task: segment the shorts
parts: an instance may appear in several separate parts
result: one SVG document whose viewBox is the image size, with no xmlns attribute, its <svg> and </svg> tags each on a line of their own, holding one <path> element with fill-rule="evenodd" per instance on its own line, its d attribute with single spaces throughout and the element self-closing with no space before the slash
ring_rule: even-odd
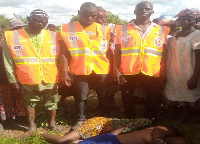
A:
<svg viewBox="0 0 200 144">
<path fill-rule="evenodd" d="M 37 102 L 42 101 L 43 99 L 44 105 L 46 110 L 53 110 L 57 109 L 57 104 L 59 100 L 58 95 L 58 90 L 56 89 L 44 89 L 46 90 L 39 91 L 35 90 L 31 91 L 26 91 L 26 93 L 24 95 L 24 106 L 27 108 L 31 108 L 36 106 Z"/>
<path fill-rule="evenodd" d="M 109 134 L 100 135 L 93 137 L 89 138 L 78 143 L 79 144 L 121 144 L 121 143 L 117 137 L 113 134 L 111 133 L 107 133 Z"/>
</svg>

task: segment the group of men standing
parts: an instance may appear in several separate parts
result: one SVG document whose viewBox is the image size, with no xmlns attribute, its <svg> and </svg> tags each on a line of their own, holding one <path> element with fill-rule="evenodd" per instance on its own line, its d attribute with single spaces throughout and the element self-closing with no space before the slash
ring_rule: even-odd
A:
<svg viewBox="0 0 200 144">
<path fill-rule="evenodd" d="M 53 32 L 44 29 L 48 21 L 48 16 L 45 11 L 37 9 L 31 12 L 28 21 L 28 25 L 23 29 L 5 32 L 5 41 L 3 50 L 5 67 L 9 81 L 12 87 L 15 91 L 24 93 L 24 102 L 27 112 L 31 131 L 36 129 L 35 120 L 35 104 L 43 98 L 45 102 L 45 106 L 49 113 L 49 128 L 55 129 L 55 121 L 58 98 L 58 81 L 70 87 L 72 82 L 69 72 L 73 75 L 73 82 L 75 89 L 75 96 L 76 118 L 78 122 L 85 120 L 85 111 L 87 103 L 87 98 L 89 90 L 89 84 L 94 84 L 99 101 L 99 107 L 104 114 L 109 114 L 110 104 L 108 94 L 108 89 L 109 81 L 108 74 L 111 74 L 114 80 L 120 84 L 122 79 L 127 80 L 121 87 L 122 100 L 126 117 L 131 118 L 135 117 L 135 113 L 134 106 L 135 102 L 134 93 L 134 88 L 139 80 L 145 91 L 146 97 L 145 103 L 146 109 L 146 117 L 151 118 L 155 117 L 160 89 L 161 82 L 164 81 L 165 75 L 164 43 L 169 31 L 169 28 L 157 25 L 150 21 L 150 17 L 153 12 L 153 6 L 150 2 L 144 1 L 137 4 L 135 10 L 136 19 L 131 23 L 124 25 L 117 25 L 114 31 L 115 35 L 114 39 L 112 40 L 115 44 L 115 48 L 113 53 L 110 47 L 111 38 L 113 34 L 108 26 L 96 23 L 99 14 L 106 13 L 102 11 L 98 11 L 97 7 L 94 3 L 88 2 L 82 4 L 78 12 L 79 18 L 77 22 L 65 24 L 61 26 L 60 32 Z"/>
</svg>

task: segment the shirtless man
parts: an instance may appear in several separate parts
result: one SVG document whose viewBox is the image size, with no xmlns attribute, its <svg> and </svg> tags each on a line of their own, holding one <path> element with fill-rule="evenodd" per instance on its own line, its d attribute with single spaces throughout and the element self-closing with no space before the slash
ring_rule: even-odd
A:
<svg viewBox="0 0 200 144">
<path fill-rule="evenodd" d="M 120 129 L 116 130 L 111 133 L 106 134 L 104 135 L 100 135 L 93 137 L 90 138 L 83 141 L 79 142 L 79 144 L 100 144 L 98 143 L 104 144 L 108 144 L 106 143 L 113 144 L 192 144 L 192 142 L 183 137 L 180 137 L 180 135 L 178 131 L 175 128 L 162 126 L 155 126 L 157 127 L 153 127 L 137 131 L 125 134 L 118 134 L 120 133 Z"/>
<path fill-rule="evenodd" d="M 41 132 L 39 134 L 43 137 L 48 141 L 53 143 L 64 144 L 62 143 L 69 144 L 77 144 L 75 143 L 82 144 L 132 144 L 193 144 L 192 142 L 182 136 L 181 135 L 176 128 L 169 126 L 155 126 L 157 127 L 152 127 L 141 130 L 136 131 L 129 133 L 124 134 L 120 134 L 122 131 L 122 129 L 117 129 L 111 132 L 112 133 L 98 135 L 84 140 L 81 140 L 81 136 L 75 131 L 70 132 L 64 136 L 48 134 L 45 134 Z M 29 136 L 34 134 L 30 134 L 29 132 Z"/>
</svg>

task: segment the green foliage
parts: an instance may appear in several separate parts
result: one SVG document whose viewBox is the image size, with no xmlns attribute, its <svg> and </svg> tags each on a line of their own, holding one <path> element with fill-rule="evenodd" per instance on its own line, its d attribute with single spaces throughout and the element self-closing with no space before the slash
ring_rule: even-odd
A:
<svg viewBox="0 0 200 144">
<path fill-rule="evenodd" d="M 177 121 L 170 118 L 157 121 L 155 121 L 154 125 L 170 125 L 175 127 L 179 129 L 179 130 L 184 136 L 190 140 L 192 140 L 194 144 L 199 144 L 200 140 L 200 124 L 199 126 L 200 117 L 198 114 L 197 116 L 193 118 L 189 121 L 186 123 L 179 125 L 177 125 Z M 71 126 L 71 122 L 73 121 L 72 116 L 68 115 L 73 113 L 74 106 L 75 105 L 74 100 L 74 99 L 70 97 L 69 96 L 65 102 L 64 100 L 64 104 L 63 107 L 59 107 L 58 112 L 57 110 L 56 124 L 66 126 Z M 37 135 L 27 137 L 23 139 L 6 137 L 1 137 L 0 140 L 0 144 L 48 144 L 41 136 L 37 134 Z M 94 91 L 90 91 L 88 98 L 88 118 L 96 116 L 102 114 L 96 109 L 91 109 L 98 104 L 98 100 L 96 95 Z M 36 121 L 38 126 L 40 125 L 45 128 L 46 127 L 48 122 L 46 118 L 48 117 L 47 112 L 44 111 L 42 105 L 39 107 L 37 107 L 36 111 Z M 121 112 L 117 111 L 113 111 L 110 117 L 113 117 L 124 118 L 123 114 Z M 58 131 L 47 131 L 44 133 L 55 134 L 64 135 L 67 131 L 66 127 L 62 132 Z M 116 95 L 116 99 L 117 105 L 118 106 L 122 108 L 121 97 L 118 95 Z M 166 111 L 163 113 L 165 114 L 168 112 Z M 139 106 L 138 109 L 136 110 L 139 110 Z"/>
<path fill-rule="evenodd" d="M 78 21 L 79 15 L 72 15 L 72 19 L 71 17 L 70 22 L 73 22 Z"/>
<path fill-rule="evenodd" d="M 8 18 L 3 15 L 0 15 L 0 28 L 5 30 L 9 29 L 9 21 L 12 20 Z"/>
<path fill-rule="evenodd" d="M 45 139 L 43 137 L 38 134 L 37 135 L 28 137 L 23 140 L 23 144 L 48 144 L 47 140 L 46 142 Z"/>
<path fill-rule="evenodd" d="M 108 23 L 119 24 L 125 24 L 129 22 L 125 20 L 122 20 L 118 17 L 120 16 L 115 15 L 110 12 L 107 12 L 107 21 Z"/>
<path fill-rule="evenodd" d="M 124 24 L 128 23 L 128 21 L 120 19 L 119 16 L 115 15 L 110 12 L 107 12 L 107 21 L 108 23 L 119 24 Z M 72 15 L 72 19 L 71 17 L 70 22 L 73 22 L 78 21 L 79 15 Z"/>
<path fill-rule="evenodd" d="M 20 140 L 15 138 L 4 137 L 0 139 L 0 144 L 21 144 Z"/>
<path fill-rule="evenodd" d="M 23 22 L 27 24 L 27 19 L 21 16 L 14 14 L 13 13 L 13 18 L 9 18 L 3 15 L 0 15 L 0 29 L 8 30 L 9 28 L 9 24 L 10 20 L 18 18 L 22 20 Z"/>
</svg>

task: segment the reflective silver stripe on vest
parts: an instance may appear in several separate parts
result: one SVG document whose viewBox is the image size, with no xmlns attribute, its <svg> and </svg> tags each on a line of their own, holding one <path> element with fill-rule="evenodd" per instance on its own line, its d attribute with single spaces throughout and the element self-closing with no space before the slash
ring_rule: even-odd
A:
<svg viewBox="0 0 200 144">
<path fill-rule="evenodd" d="M 129 49 L 127 50 L 122 50 L 121 53 L 124 54 L 129 54 L 136 53 L 136 54 L 140 53 L 140 49 Z"/>
<path fill-rule="evenodd" d="M 57 58 L 43 58 L 40 60 L 44 63 L 50 63 L 54 62 L 54 64 L 57 60 Z"/>
<path fill-rule="evenodd" d="M 54 43 L 55 45 L 56 41 L 56 32 L 50 31 L 51 39 L 53 44 Z"/>
<path fill-rule="evenodd" d="M 128 29 L 127 25 L 123 25 L 122 28 L 122 36 L 124 37 L 128 36 L 127 29 Z M 125 48 L 129 47 L 128 46 L 128 41 L 124 41 L 123 43 L 125 44 Z"/>
<path fill-rule="evenodd" d="M 147 53 L 152 54 L 159 56 L 162 56 L 162 52 L 160 52 L 155 50 L 149 49 L 145 49 L 144 52 L 145 53 L 149 54 Z"/>
<path fill-rule="evenodd" d="M 72 56 L 78 54 L 76 55 L 80 54 L 83 54 L 90 55 L 90 49 L 85 49 L 71 50 L 69 48 L 69 51 Z"/>
<path fill-rule="evenodd" d="M 106 56 L 106 52 L 101 51 L 97 50 L 93 50 L 93 54 Z"/>
<path fill-rule="evenodd" d="M 15 30 L 13 31 L 14 35 L 14 45 L 20 45 L 20 40 L 19 38 L 20 34 L 19 36 L 19 31 L 17 30 Z M 22 49 L 18 49 L 17 51 L 16 49 L 16 55 L 17 57 L 21 57 L 22 55 Z"/>
<path fill-rule="evenodd" d="M 39 63 L 39 59 L 36 57 L 32 57 L 30 58 L 26 58 L 14 59 L 15 64 L 20 63 Z"/>
<path fill-rule="evenodd" d="M 161 26 L 160 25 L 159 36 L 162 36 L 164 32 L 164 28 L 165 27 Z"/>
<path fill-rule="evenodd" d="M 73 23 L 69 23 L 69 26 L 70 36 L 75 36 L 75 24 Z M 76 40 L 70 42 L 72 42 L 72 47 L 74 48 L 78 48 L 78 44 Z"/>
<path fill-rule="evenodd" d="M 101 29 L 103 33 L 103 38 L 105 41 L 106 37 L 106 26 L 102 25 L 101 24 Z"/>
</svg>

